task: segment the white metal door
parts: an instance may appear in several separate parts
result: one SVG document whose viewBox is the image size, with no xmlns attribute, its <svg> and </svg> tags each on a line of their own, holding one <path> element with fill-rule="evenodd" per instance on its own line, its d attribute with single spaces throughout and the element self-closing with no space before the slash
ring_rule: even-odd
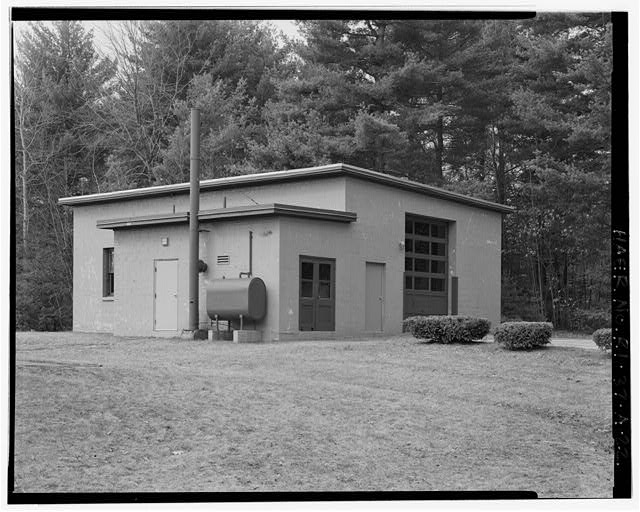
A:
<svg viewBox="0 0 640 512">
<path fill-rule="evenodd" d="M 365 327 L 366 331 L 383 331 L 384 306 L 384 273 L 385 265 L 383 264 L 366 262 L 365 304 Z"/>
<path fill-rule="evenodd" d="M 159 331 L 177 331 L 178 301 L 178 260 L 154 260 L 154 274 L 155 278 L 154 293 L 154 330 Z"/>
</svg>

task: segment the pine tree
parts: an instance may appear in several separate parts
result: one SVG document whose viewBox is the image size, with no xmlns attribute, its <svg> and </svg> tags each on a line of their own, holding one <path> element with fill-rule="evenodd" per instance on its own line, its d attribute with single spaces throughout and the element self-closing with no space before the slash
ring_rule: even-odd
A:
<svg viewBox="0 0 640 512">
<path fill-rule="evenodd" d="M 17 265 L 17 323 L 19 327 L 56 329 L 69 328 L 71 317 L 72 255 L 72 225 L 70 212 L 57 206 L 58 197 L 73 195 L 96 187 L 104 170 L 104 149 L 100 147 L 100 136 L 92 113 L 94 105 L 100 102 L 103 84 L 112 76 L 113 68 L 109 60 L 99 59 L 94 50 L 91 33 L 86 32 L 79 22 L 63 21 L 50 24 L 32 24 L 16 44 L 15 87 L 17 188 L 21 202 L 16 221 L 20 222 L 21 244 Z"/>
<path fill-rule="evenodd" d="M 219 99 L 230 98 L 234 93 L 221 91 L 233 91 L 240 87 L 247 98 L 255 98 L 255 105 L 262 106 L 273 93 L 272 77 L 282 64 L 287 49 L 278 49 L 270 33 L 260 23 L 245 21 L 181 21 L 126 23 L 111 38 L 119 63 L 118 79 L 113 83 L 107 106 L 110 113 L 107 117 L 113 140 L 109 159 L 108 188 L 127 188 L 179 181 L 184 176 L 180 154 L 183 149 L 185 133 L 184 102 L 188 99 L 198 102 L 194 94 L 204 97 L 208 94 L 203 85 L 203 77 L 208 76 L 209 87 L 216 90 L 212 93 Z"/>
<path fill-rule="evenodd" d="M 548 15 L 523 25 L 520 35 L 521 61 L 514 71 L 519 87 L 512 92 L 512 127 L 518 131 L 518 155 L 521 165 L 516 181 L 518 185 L 511 198 L 519 213 L 508 218 L 505 226 L 506 270 L 513 275 L 529 274 L 532 296 L 536 297 L 540 316 L 563 327 L 593 329 L 608 323 L 609 289 L 607 278 L 609 262 L 610 200 L 610 101 L 611 45 L 609 17 L 600 15 Z"/>
</svg>

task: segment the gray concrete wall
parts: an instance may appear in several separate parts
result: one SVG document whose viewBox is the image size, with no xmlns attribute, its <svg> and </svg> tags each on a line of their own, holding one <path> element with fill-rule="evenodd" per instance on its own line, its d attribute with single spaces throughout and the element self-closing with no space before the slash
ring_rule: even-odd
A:
<svg viewBox="0 0 640 512">
<path fill-rule="evenodd" d="M 360 333 L 364 331 L 364 313 L 358 314 L 360 306 L 364 304 L 364 260 L 360 252 L 360 241 L 353 238 L 354 234 L 353 223 L 341 223 L 316 220 L 289 218 L 281 218 L 280 238 L 280 331 L 278 339 L 283 340 L 299 338 L 299 265 L 300 255 L 335 259 L 335 297 L 336 331 L 329 333 L 304 333 L 303 337 L 322 337 L 329 338 Z M 362 288 L 358 285 L 362 280 Z"/>
<path fill-rule="evenodd" d="M 188 211 L 189 204 L 188 194 L 158 197 L 73 207 L 74 237 L 73 330 L 88 332 L 115 332 L 123 334 L 149 335 L 148 317 L 147 306 L 133 304 L 135 315 L 124 306 L 131 303 L 123 294 L 153 293 L 153 283 L 145 273 L 150 265 L 153 270 L 153 258 L 170 254 L 179 258 L 180 280 L 186 279 L 187 246 L 183 246 L 189 230 L 186 225 L 151 227 L 124 231 L 116 245 L 113 231 L 96 228 L 96 221 L 147 215 Z M 200 202 L 201 210 L 221 208 L 226 196 L 228 207 L 274 202 L 330 209 L 345 210 L 345 177 L 336 177 L 305 182 L 278 184 L 220 191 L 202 192 Z M 102 250 L 107 247 L 114 247 L 115 298 L 102 298 Z M 207 322 L 205 303 L 206 276 L 201 276 L 200 293 L 200 322 Z M 200 255 L 208 254 L 207 244 L 214 241 L 204 232 L 200 242 Z M 160 248 L 160 236 L 170 236 L 172 242 L 168 248 Z M 129 321 L 129 317 L 136 317 L 141 311 L 146 315 L 142 323 Z M 259 235 L 262 231 L 256 226 L 254 243 L 266 244 Z M 277 242 L 276 223 L 270 228 L 275 235 L 271 238 Z M 278 265 L 267 270 L 276 276 Z M 270 323 L 268 329 L 277 329 L 276 323 Z M 137 274 L 128 269 L 135 269 L 143 274 Z M 254 258 L 254 264 L 263 265 Z M 139 252 L 134 246 L 139 243 Z"/>
<path fill-rule="evenodd" d="M 430 197 L 417 193 L 398 190 L 349 177 L 346 186 L 346 210 L 356 212 L 359 218 L 355 223 L 343 224 L 287 218 L 281 220 L 280 253 L 280 339 L 336 338 L 362 335 L 365 331 L 365 282 L 366 262 L 385 263 L 385 300 L 383 324 L 383 334 L 401 333 L 403 306 L 404 249 L 399 245 L 404 239 L 405 214 L 409 213 L 448 221 L 448 273 L 459 277 L 459 293 L 458 314 L 486 317 L 496 326 L 500 321 L 501 214 Z M 331 333 L 313 332 L 299 333 L 299 255 L 336 259 L 336 331 Z"/>
<path fill-rule="evenodd" d="M 253 255 L 252 268 L 253 276 L 261 278 L 265 284 L 267 292 L 267 309 L 265 319 L 256 323 L 255 328 L 263 332 L 263 339 L 267 340 L 277 338 L 278 326 L 280 266 L 279 256 L 280 236 L 280 219 L 273 217 L 231 221 L 222 223 L 202 223 L 201 228 L 209 231 L 201 234 L 201 254 L 208 265 L 208 270 L 201 277 L 200 319 L 205 322 L 209 321 L 206 309 L 206 288 L 212 279 L 237 278 L 240 272 L 247 272 L 249 268 L 249 231 L 253 232 Z M 217 255 L 229 255 L 230 264 L 217 265 Z M 245 322 L 245 328 L 254 329 L 253 321 Z"/>
<path fill-rule="evenodd" d="M 119 261 L 119 250 L 115 246 L 114 231 L 97 228 L 95 223 L 99 220 L 147 215 L 172 212 L 173 204 L 171 196 L 164 198 L 151 198 L 140 201 L 129 201 L 73 207 L 74 231 L 73 264 L 73 330 L 83 332 L 113 332 L 114 326 L 116 303 L 123 284 L 122 277 L 117 275 L 122 271 L 123 261 Z M 114 247 L 115 294 L 113 298 L 102 298 L 102 250 L 108 247 Z"/>
<path fill-rule="evenodd" d="M 113 327 L 113 334 L 121 336 L 175 336 L 183 329 L 187 328 L 189 323 L 188 312 L 188 228 L 184 225 L 167 225 L 121 230 L 115 230 L 115 313 Z M 178 259 L 178 331 L 154 331 L 154 259 Z M 169 245 L 165 247 L 161 245 L 161 237 L 169 237 Z"/>
<path fill-rule="evenodd" d="M 114 247 L 114 236 L 112 230 L 97 230 L 95 226 L 96 218 L 96 212 L 93 207 L 74 209 L 73 221 L 74 225 L 73 268 L 73 330 L 81 332 L 112 332 L 113 326 L 114 301 L 113 297 L 103 298 L 103 248 Z"/>
<path fill-rule="evenodd" d="M 254 204 L 277 203 L 328 209 L 345 210 L 345 187 L 346 177 L 334 177 L 324 179 L 264 185 L 256 187 L 244 187 L 240 189 L 232 189 L 208 192 L 202 192 L 199 209 L 204 210 L 222 208 L 224 197 L 227 197 L 227 207 L 241 206 Z M 183 207 L 183 211 L 188 211 L 188 194 L 181 199 L 185 203 L 175 203 Z"/>
<path fill-rule="evenodd" d="M 501 278 L 501 214 L 496 212 L 395 189 L 355 178 L 348 178 L 346 190 L 346 209 L 358 213 L 358 222 L 353 225 L 353 238 L 359 241 L 361 259 L 375 258 L 387 264 L 386 311 L 391 332 L 401 332 L 403 292 L 404 252 L 399 245 L 404 239 L 404 220 L 407 213 L 447 220 L 449 224 L 449 275 L 459 276 L 459 291 L 458 314 L 488 318 L 494 326 L 500 323 Z M 364 316 L 363 304 L 353 304 L 354 316 Z"/>
<path fill-rule="evenodd" d="M 118 259 L 115 276 L 117 286 L 113 332 L 117 335 L 156 336 L 175 336 L 188 327 L 188 230 L 185 225 L 167 225 L 116 231 L 115 240 Z M 257 323 L 256 328 L 265 332 L 265 337 L 270 337 L 272 331 L 277 331 L 278 289 L 278 263 L 277 256 L 279 227 L 277 219 L 267 218 L 223 223 L 201 223 L 200 258 L 208 264 L 208 270 L 199 274 L 199 318 L 201 327 L 207 327 L 209 323 L 206 307 L 206 289 L 212 279 L 235 278 L 241 272 L 248 270 L 248 230 L 254 231 L 253 248 L 254 253 L 253 266 L 254 276 L 263 278 L 268 291 L 267 317 L 262 321 Z M 153 331 L 154 301 L 154 263 L 155 259 L 178 259 L 178 329 L 174 331 Z M 216 257 L 219 253 L 230 255 L 230 265 L 216 265 Z M 163 237 L 168 237 L 169 245 L 165 247 L 160 244 Z M 254 328 L 251 321 L 246 328 Z"/>
</svg>

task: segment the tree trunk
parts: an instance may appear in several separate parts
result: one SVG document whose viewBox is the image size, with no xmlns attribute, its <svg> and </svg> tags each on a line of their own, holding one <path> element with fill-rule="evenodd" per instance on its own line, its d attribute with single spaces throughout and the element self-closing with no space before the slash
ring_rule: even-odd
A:
<svg viewBox="0 0 640 512">
<path fill-rule="evenodd" d="M 550 297 L 550 306 L 551 320 L 554 326 L 556 326 L 558 322 L 557 317 L 557 313 L 555 303 L 555 296 L 553 286 L 554 288 L 554 282 L 557 275 L 556 270 L 554 265 L 552 269 L 552 274 L 550 279 L 547 279 L 549 295 Z"/>
<path fill-rule="evenodd" d="M 496 181 L 497 203 L 504 204 L 506 196 L 506 176 L 505 178 L 506 161 L 505 154 L 504 154 L 502 141 L 500 136 L 500 132 L 498 132 L 498 164 L 496 168 Z"/>
<path fill-rule="evenodd" d="M 21 173 L 22 195 L 22 246 L 23 252 L 22 256 L 25 260 L 28 255 L 28 237 L 29 219 L 27 173 L 27 159 L 26 154 L 23 150 L 22 159 L 23 168 Z"/>
<path fill-rule="evenodd" d="M 543 319 L 546 319 L 546 313 L 545 302 L 543 278 L 543 268 L 541 259 L 541 254 L 539 242 L 538 241 L 536 249 L 537 269 L 538 277 L 539 299 L 539 312 Z"/>
<path fill-rule="evenodd" d="M 437 141 L 435 151 L 435 174 L 438 179 L 443 179 L 443 117 L 439 116 L 437 121 L 436 130 Z"/>
<path fill-rule="evenodd" d="M 435 156 L 435 174 L 437 179 L 440 180 L 443 178 L 443 154 L 444 146 L 443 137 L 444 125 L 443 116 L 439 114 L 436 124 L 436 133 Z M 443 89 L 441 85 L 438 88 L 437 98 L 438 102 L 442 103 L 443 97 Z"/>
<path fill-rule="evenodd" d="M 28 159 L 25 147 L 25 142 L 23 121 L 22 114 L 19 117 L 19 131 L 22 154 L 22 170 L 20 174 L 22 189 L 22 248 L 23 252 L 22 256 L 25 260 L 28 255 L 28 235 L 29 221 L 28 190 L 27 180 L 28 170 Z"/>
</svg>

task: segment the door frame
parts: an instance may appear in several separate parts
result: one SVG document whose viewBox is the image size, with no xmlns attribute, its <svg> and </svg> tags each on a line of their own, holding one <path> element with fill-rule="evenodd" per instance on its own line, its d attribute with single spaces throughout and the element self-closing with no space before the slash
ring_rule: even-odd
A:
<svg viewBox="0 0 640 512">
<path fill-rule="evenodd" d="M 179 258 L 158 258 L 153 260 L 153 307 L 152 330 L 155 332 L 178 332 L 179 316 L 179 303 L 178 299 L 180 279 L 179 278 Z M 157 294 L 157 262 L 166 262 L 169 261 L 176 261 L 176 329 L 156 329 L 156 316 Z"/>
</svg>

